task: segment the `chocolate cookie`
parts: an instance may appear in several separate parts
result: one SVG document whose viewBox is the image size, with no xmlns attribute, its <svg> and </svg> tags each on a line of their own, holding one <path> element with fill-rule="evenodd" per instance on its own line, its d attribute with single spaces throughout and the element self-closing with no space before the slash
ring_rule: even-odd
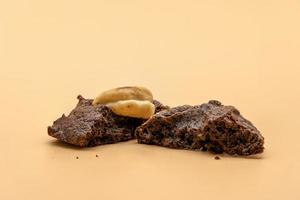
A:
<svg viewBox="0 0 300 200">
<path fill-rule="evenodd" d="M 108 107 L 104 105 L 92 106 L 93 99 L 86 99 L 79 95 L 78 98 L 79 101 L 77 105 L 71 112 L 68 116 L 64 115 L 55 121 L 54 121 L 53 125 L 48 127 L 48 134 L 53 137 L 65 142 L 82 147 L 113 143 L 129 140 L 135 138 L 134 132 L 137 127 L 142 124 L 146 120 L 140 119 L 120 116 L 113 113 Z M 163 105 L 158 102 L 158 103 L 157 102 L 158 108 L 160 111 Z"/>
<path fill-rule="evenodd" d="M 216 153 L 222 153 L 224 152 L 231 155 L 250 155 L 263 152 L 264 139 L 256 127 L 249 121 L 244 118 L 237 109 L 232 106 L 223 106 L 219 101 L 209 101 L 208 103 L 200 105 L 194 106 L 185 105 L 176 107 L 162 111 L 154 115 L 142 125 L 136 129 L 136 135 L 139 143 L 152 144 L 173 148 L 184 149 L 191 149 L 209 151 Z"/>
</svg>

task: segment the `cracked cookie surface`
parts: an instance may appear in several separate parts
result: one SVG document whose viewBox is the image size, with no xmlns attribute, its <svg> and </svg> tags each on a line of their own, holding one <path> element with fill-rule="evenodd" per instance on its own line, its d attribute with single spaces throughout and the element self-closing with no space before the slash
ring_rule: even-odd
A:
<svg viewBox="0 0 300 200">
<path fill-rule="evenodd" d="M 185 149 L 191 149 L 209 151 L 216 153 L 226 153 L 232 155 L 245 155 L 245 156 L 263 152 L 264 139 L 257 128 L 249 121 L 243 117 L 235 107 L 231 106 L 224 106 L 218 101 L 212 100 L 205 104 L 193 106 L 187 105 L 175 107 L 158 113 L 154 115 L 142 125 L 136 129 L 136 135 L 139 143 L 159 145 L 172 148 Z"/>
</svg>

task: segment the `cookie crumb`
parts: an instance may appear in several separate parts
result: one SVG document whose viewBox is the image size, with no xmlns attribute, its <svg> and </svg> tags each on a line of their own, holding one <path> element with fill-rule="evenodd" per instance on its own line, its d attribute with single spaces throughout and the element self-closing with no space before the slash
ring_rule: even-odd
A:
<svg viewBox="0 0 300 200">
<path fill-rule="evenodd" d="M 79 159 L 78 155 L 77 157 L 76 155 L 76 159 Z"/>
<path fill-rule="evenodd" d="M 220 157 L 219 156 L 215 156 L 214 159 L 216 160 L 220 160 Z"/>
<path fill-rule="evenodd" d="M 96 157 L 98 157 L 98 154 L 96 154 Z"/>
</svg>

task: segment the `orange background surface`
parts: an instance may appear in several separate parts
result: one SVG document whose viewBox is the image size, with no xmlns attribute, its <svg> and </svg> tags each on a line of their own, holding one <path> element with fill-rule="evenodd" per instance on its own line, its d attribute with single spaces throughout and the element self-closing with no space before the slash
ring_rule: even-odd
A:
<svg viewBox="0 0 300 200">
<path fill-rule="evenodd" d="M 295 0 L 279 1 L 260 0 L 248 1 L 231 0 L 199 1 L 188 0 L 182 1 L 155 1 L 114 0 L 108 1 L 84 0 L 53 0 L 49 1 L 31 0 L 0 0 L 0 118 L 1 122 L 0 147 L 0 200 L 73 199 L 202 199 L 244 200 L 257 199 L 270 200 L 279 199 L 300 200 L 300 163 L 299 92 L 300 58 L 300 2 Z M 243 115 L 254 123 L 266 138 L 265 153 L 253 158 L 239 158 L 222 155 L 220 160 L 214 160 L 214 155 L 207 153 L 170 149 L 154 146 L 140 145 L 133 141 L 84 149 L 80 149 L 60 143 L 47 135 L 46 127 L 63 113 L 68 114 L 77 102 L 76 97 L 79 93 L 91 99 L 104 90 L 123 85 L 143 85 L 151 89 L 155 97 L 164 103 L 172 106 L 186 104 L 200 104 L 216 98 L 226 104 L 235 105 Z"/>
</svg>

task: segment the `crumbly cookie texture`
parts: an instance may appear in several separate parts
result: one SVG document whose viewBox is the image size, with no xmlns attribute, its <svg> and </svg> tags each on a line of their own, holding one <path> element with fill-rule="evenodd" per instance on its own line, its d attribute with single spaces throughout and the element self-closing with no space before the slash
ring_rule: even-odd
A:
<svg viewBox="0 0 300 200">
<path fill-rule="evenodd" d="M 201 105 L 193 106 L 188 105 L 180 106 L 158 112 L 135 130 L 136 136 L 139 143 L 159 145 L 172 148 L 185 149 L 191 149 L 209 151 L 216 153 L 226 153 L 232 155 L 239 155 L 246 156 L 254 154 L 262 153 L 264 149 L 264 139 L 257 128 L 249 121 L 243 117 L 235 107 L 231 106 L 224 106 L 218 101 L 213 100 Z"/>
<path fill-rule="evenodd" d="M 79 95 L 78 98 L 79 101 L 75 108 L 72 110 L 68 116 L 63 115 L 59 118 L 53 122 L 53 125 L 48 127 L 48 134 L 51 136 L 67 143 L 82 147 L 93 146 L 129 140 L 135 138 L 134 132 L 137 127 L 142 124 L 146 120 L 136 118 L 121 116 L 114 113 L 110 108 L 105 105 L 92 106 L 93 99 L 86 99 Z M 156 112 L 163 110 L 169 108 L 165 106 L 158 101 L 154 100 L 155 108 Z"/>
</svg>

